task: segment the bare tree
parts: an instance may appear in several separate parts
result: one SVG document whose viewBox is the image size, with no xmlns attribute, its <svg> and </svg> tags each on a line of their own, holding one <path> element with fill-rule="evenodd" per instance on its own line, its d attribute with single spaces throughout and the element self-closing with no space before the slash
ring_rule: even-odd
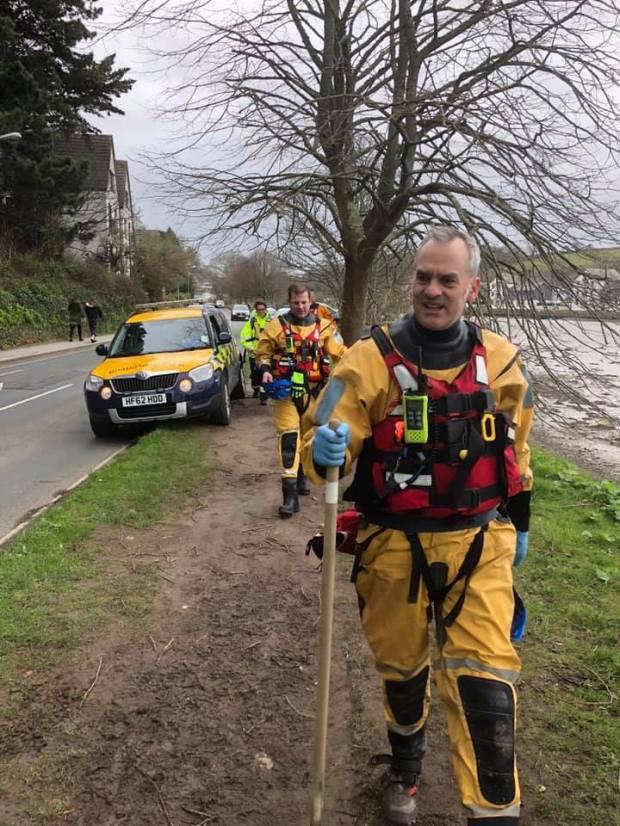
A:
<svg viewBox="0 0 620 826">
<path fill-rule="evenodd" d="M 249 255 L 238 253 L 230 253 L 218 256 L 207 265 L 212 282 L 216 282 L 217 297 L 227 296 L 230 300 L 251 303 L 258 299 L 274 304 L 284 302 L 291 278 L 290 273 L 278 258 L 267 251 L 257 251 Z"/>
<path fill-rule="evenodd" d="M 221 11 L 205 0 L 144 0 L 124 24 L 158 26 L 179 33 L 183 45 L 168 55 L 183 78 L 170 93 L 168 113 L 185 120 L 186 148 L 157 161 L 171 195 L 176 193 L 188 213 L 208 216 L 212 230 L 249 233 L 287 245 L 310 223 L 344 266 L 343 334 L 348 342 L 355 338 L 365 318 L 370 271 L 381 249 L 407 242 L 415 244 L 430 223 L 457 222 L 476 234 L 485 250 L 488 265 L 501 280 L 506 272 L 492 252 L 499 245 L 513 253 L 513 277 L 525 277 L 524 252 L 537 254 L 541 272 L 558 270 L 556 253 L 613 239 L 617 215 L 610 177 L 616 167 L 620 132 L 615 101 L 620 55 L 616 33 L 619 7 L 615 0 L 270 0 Z M 196 163 L 196 147 L 210 147 L 211 165 Z"/>
</svg>

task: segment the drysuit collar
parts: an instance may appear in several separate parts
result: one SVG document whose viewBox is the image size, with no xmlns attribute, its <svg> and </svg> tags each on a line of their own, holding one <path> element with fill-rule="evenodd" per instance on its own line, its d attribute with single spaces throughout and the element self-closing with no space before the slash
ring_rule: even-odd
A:
<svg viewBox="0 0 620 826">
<path fill-rule="evenodd" d="M 389 326 L 389 333 L 395 347 L 405 358 L 415 364 L 419 363 L 421 349 L 422 367 L 428 369 L 447 369 L 462 365 L 469 360 L 476 338 L 475 328 L 461 319 L 446 329 L 440 330 L 430 330 L 423 327 L 411 313 Z"/>
</svg>

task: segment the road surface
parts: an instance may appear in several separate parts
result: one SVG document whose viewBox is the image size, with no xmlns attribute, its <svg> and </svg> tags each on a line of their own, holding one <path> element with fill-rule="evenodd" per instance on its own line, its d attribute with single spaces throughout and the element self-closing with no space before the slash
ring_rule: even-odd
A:
<svg viewBox="0 0 620 826">
<path fill-rule="evenodd" d="M 129 435 L 103 441 L 96 440 L 91 431 L 83 399 L 83 381 L 88 372 L 101 360 L 91 347 L 81 350 L 19 362 L 9 362 L 0 366 L 0 539 L 29 513 L 45 504 L 132 439 Z"/>
<path fill-rule="evenodd" d="M 92 434 L 83 398 L 83 382 L 86 376 L 101 360 L 91 347 L 79 350 L 14 362 L 0 363 L 0 539 L 26 518 L 28 514 L 44 505 L 121 448 L 135 439 L 135 434 L 123 434 L 111 439 L 98 440 Z M 232 322 L 231 327 L 237 339 L 243 322 Z"/>
</svg>

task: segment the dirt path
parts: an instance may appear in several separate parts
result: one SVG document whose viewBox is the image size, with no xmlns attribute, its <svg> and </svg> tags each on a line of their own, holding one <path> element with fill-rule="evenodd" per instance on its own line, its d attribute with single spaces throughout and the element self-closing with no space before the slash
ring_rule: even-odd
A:
<svg viewBox="0 0 620 826">
<path fill-rule="evenodd" d="M 304 541 L 321 521 L 321 503 L 314 497 L 302 500 L 303 513 L 285 523 L 274 517 L 279 496 L 278 473 L 270 468 L 274 451 L 270 413 L 249 400 L 236 406 L 233 426 L 213 431 L 214 467 L 212 482 L 200 508 L 146 531 L 132 531 L 132 547 L 159 563 L 163 587 L 153 607 L 147 635 L 120 621 L 51 674 L 39 675 L 19 713 L 2 733 L 0 780 L 0 826 L 56 824 L 156 826 L 209 825 L 295 826 L 308 823 L 308 792 L 315 705 L 320 576 L 314 559 L 303 556 Z M 385 749 L 379 694 L 370 658 L 359 636 L 355 598 L 343 567 L 338 584 L 325 826 L 379 823 L 369 813 L 377 771 L 368 768 L 369 755 Z M 435 713 L 421 792 L 420 826 L 446 826 L 464 822 L 452 784 L 446 742 Z M 109 542 L 111 567 L 126 553 L 117 542 Z M 92 683 L 100 661 L 102 669 L 86 703 L 82 695 Z"/>
</svg>

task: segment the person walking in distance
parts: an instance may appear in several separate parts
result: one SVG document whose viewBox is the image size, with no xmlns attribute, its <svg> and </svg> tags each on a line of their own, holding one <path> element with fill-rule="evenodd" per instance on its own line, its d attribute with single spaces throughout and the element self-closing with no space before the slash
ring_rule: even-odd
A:
<svg viewBox="0 0 620 826">
<path fill-rule="evenodd" d="M 266 405 L 267 399 L 262 384 L 261 379 L 256 367 L 256 351 L 260 337 L 269 320 L 267 313 L 267 305 L 263 300 L 257 300 L 254 305 L 254 311 L 241 330 L 240 335 L 240 342 L 245 352 L 248 356 L 249 361 L 251 381 L 254 393 L 254 398 L 260 398 L 261 405 Z"/>
<path fill-rule="evenodd" d="M 278 316 L 267 324 L 260 338 L 256 352 L 257 369 L 266 392 L 270 392 L 269 384 L 278 389 L 274 397 L 274 413 L 277 435 L 277 447 L 281 476 L 283 502 L 279 509 L 279 516 L 286 519 L 299 510 L 298 495 L 309 495 L 310 489 L 299 461 L 301 418 L 329 375 L 331 359 L 338 360 L 347 350 L 333 322 L 321 319 L 310 311 L 310 293 L 305 285 L 292 284 L 288 289 L 289 310 L 285 315 Z"/>
<path fill-rule="evenodd" d="M 84 305 L 84 309 L 89 327 L 90 339 L 93 343 L 96 341 L 97 327 L 99 320 L 103 320 L 103 314 L 101 309 L 94 298 L 89 298 Z"/>
<path fill-rule="evenodd" d="M 356 343 L 333 370 L 346 387 L 333 415 L 342 423 L 336 432 L 327 426 L 309 427 L 304 436 L 303 463 L 310 480 L 319 483 L 329 466 L 340 466 L 344 476 L 357 460 L 353 482 L 343 497 L 354 502 L 360 518 L 354 574 L 363 628 L 381 680 L 390 754 L 378 758 L 389 765 L 381 795 L 385 824 L 407 826 L 417 822 L 417 784 L 424 758 L 431 683 L 430 620 L 434 618 L 436 637 L 435 679 L 447 711 L 453 769 L 469 826 L 518 826 L 521 802 L 515 755 L 516 705 L 520 661 L 513 644 L 524 634 L 525 608 L 513 589 L 513 568 L 522 563 L 528 548 L 530 499 L 533 482 L 528 441 L 533 419 L 532 395 L 518 349 L 505 338 L 462 319 L 465 307 L 480 291 L 480 251 L 474 238 L 454 226 L 432 228 L 417 248 L 412 285 L 413 312 L 392 324 L 373 327 L 369 335 Z"/>
<path fill-rule="evenodd" d="M 84 312 L 79 298 L 75 297 L 71 299 L 68 305 L 69 321 L 69 341 L 73 340 L 74 331 L 77 334 L 79 341 L 83 341 L 82 334 L 82 320 L 84 316 Z"/>
</svg>

